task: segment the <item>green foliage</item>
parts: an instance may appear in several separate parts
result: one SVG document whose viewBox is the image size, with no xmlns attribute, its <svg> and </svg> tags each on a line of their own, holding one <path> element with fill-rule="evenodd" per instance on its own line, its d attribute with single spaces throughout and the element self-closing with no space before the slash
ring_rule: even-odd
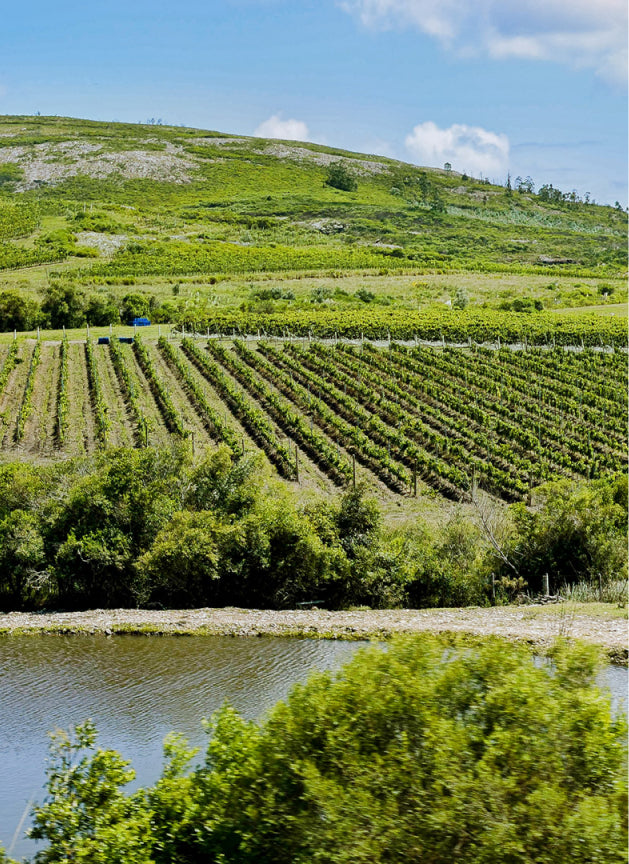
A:
<svg viewBox="0 0 629 864">
<path fill-rule="evenodd" d="M 302 601 L 316 601 L 326 609 L 365 604 L 375 608 L 483 605 L 489 603 L 492 571 L 499 585 L 503 576 L 481 530 L 457 511 L 441 529 L 429 529 L 419 520 L 398 529 L 385 526 L 381 510 L 360 485 L 331 500 L 311 498 L 305 505 L 267 476 L 254 453 L 234 458 L 224 445 L 195 462 L 184 444 L 165 450 L 112 450 L 91 461 L 65 462 L 42 471 L 17 462 L 0 468 L 0 608 L 155 606 L 233 605 L 290 609 Z M 572 487 L 564 482 L 540 489 L 537 509 L 512 508 L 513 531 L 504 548 L 532 592 L 540 589 L 541 575 L 550 571 L 553 591 L 566 582 L 588 579 L 604 586 L 622 578 L 625 566 L 626 477 Z"/>
<path fill-rule="evenodd" d="M 0 571 L 4 577 L 0 582 L 0 605 L 3 609 L 17 598 L 21 598 L 23 602 L 27 602 L 37 595 L 37 573 L 45 563 L 44 541 L 40 529 L 40 522 L 35 514 L 21 509 L 13 509 L 0 523 Z"/>
<path fill-rule="evenodd" d="M 19 353 L 18 344 L 15 340 L 10 347 L 0 370 L 0 395 L 7 384 L 10 374 L 20 360 Z"/>
<path fill-rule="evenodd" d="M 127 323 L 138 317 L 143 317 L 147 315 L 149 310 L 149 299 L 147 295 L 139 292 L 125 294 L 122 301 L 121 316 L 122 320 Z"/>
<path fill-rule="evenodd" d="M 0 199 L 0 241 L 28 236 L 35 230 L 39 223 L 40 215 L 37 206 L 26 202 L 17 202 L 10 200 Z M 12 183 L 18 179 L 19 168 L 10 163 L 0 164 L 0 189 L 5 184 Z"/>
<path fill-rule="evenodd" d="M 47 286 L 41 309 L 51 327 L 55 329 L 80 327 L 86 324 L 86 295 L 83 289 L 73 283 L 55 282 Z"/>
<path fill-rule="evenodd" d="M 113 297 L 93 293 L 88 295 L 85 310 L 85 314 L 86 322 L 92 326 L 105 326 L 111 324 L 119 324 L 121 316 L 118 305 Z"/>
<path fill-rule="evenodd" d="M 39 304 L 30 297 L 23 295 L 11 290 L 0 292 L 0 331 L 9 331 L 13 330 L 22 331 L 34 329 L 42 320 Z"/>
<path fill-rule="evenodd" d="M 23 170 L 19 164 L 11 162 L 5 162 L 0 165 L 0 187 L 7 186 L 13 187 L 18 182 L 23 179 L 24 175 Z"/>
<path fill-rule="evenodd" d="M 433 309 L 418 311 L 375 308 L 353 310 L 321 308 L 314 314 L 312 310 L 289 309 L 269 314 L 253 314 L 225 308 L 215 308 L 193 318 L 184 312 L 179 322 L 187 328 L 218 335 L 228 333 L 256 335 L 259 331 L 269 335 L 283 336 L 288 333 L 295 336 L 322 338 L 340 337 L 354 339 L 358 338 L 411 340 L 416 337 L 429 341 L 460 343 L 469 341 L 513 343 L 526 342 L 531 345 L 567 345 L 578 346 L 582 343 L 588 346 L 613 345 L 623 348 L 627 343 L 626 324 L 622 319 L 591 314 L 571 315 L 544 313 L 534 316 L 497 310 L 465 309 L 464 314 L 450 315 L 449 310 Z"/>
<path fill-rule="evenodd" d="M 294 686 L 286 702 L 278 704 L 260 726 L 243 720 L 227 705 L 213 717 L 205 763 L 191 772 L 187 766 L 193 754 L 178 737 L 167 738 L 163 775 L 153 787 L 125 797 L 122 790 L 133 774 L 117 753 L 95 749 L 95 731 L 89 722 L 76 729 L 76 741 L 60 733 L 53 739 L 46 804 L 35 808 L 33 836 L 50 841 L 38 863 L 67 861 L 70 854 L 94 861 L 184 862 L 228 861 L 240 864 L 304 864 L 316 861 L 352 864 L 409 862 L 443 864 L 619 864 L 626 859 L 626 718 L 611 718 L 610 697 L 596 689 L 597 656 L 593 648 L 558 644 L 553 651 L 553 663 L 536 664 L 528 649 L 493 640 L 472 648 L 429 637 L 399 638 L 385 650 L 373 648 L 361 651 L 339 673 L 314 673 L 307 683 Z"/>
<path fill-rule="evenodd" d="M 328 186 L 345 191 L 356 191 L 358 187 L 358 183 L 354 174 L 343 162 L 334 162 L 329 165 L 325 182 Z"/>
<path fill-rule="evenodd" d="M 598 586 L 600 579 L 604 585 L 615 577 L 626 577 L 627 523 L 627 475 L 622 475 L 611 481 L 596 481 L 590 484 L 575 484 L 567 480 L 541 487 L 535 493 L 535 508 L 531 510 L 520 504 L 513 507 L 514 532 L 507 554 L 516 564 L 520 575 L 525 578 L 531 591 L 542 592 L 542 576 L 548 573 L 551 593 L 556 593 L 562 585 L 587 581 Z"/>
<path fill-rule="evenodd" d="M 83 751 L 95 749 L 96 731 L 93 723 L 89 720 L 75 728 L 74 738 L 62 731 L 51 734 L 51 761 L 47 773 L 48 802 L 35 810 L 33 827 L 30 831 L 31 838 L 48 840 L 48 846 L 34 856 L 37 864 L 64 864 L 70 860 L 89 861 L 95 864 L 152 864 L 151 845 L 151 814 L 145 804 L 142 793 L 127 797 L 121 789 L 135 778 L 135 773 L 116 751 L 98 749 L 91 755 L 81 755 Z"/>
</svg>

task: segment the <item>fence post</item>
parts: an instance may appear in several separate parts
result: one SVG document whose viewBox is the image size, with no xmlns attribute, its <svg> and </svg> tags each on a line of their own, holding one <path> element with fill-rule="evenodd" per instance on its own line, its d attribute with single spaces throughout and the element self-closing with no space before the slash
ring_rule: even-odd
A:
<svg viewBox="0 0 629 864">
<path fill-rule="evenodd" d="M 543 592 L 545 596 L 549 596 L 550 594 L 549 583 L 549 575 L 550 574 L 546 573 L 542 575 L 543 585 Z"/>
</svg>

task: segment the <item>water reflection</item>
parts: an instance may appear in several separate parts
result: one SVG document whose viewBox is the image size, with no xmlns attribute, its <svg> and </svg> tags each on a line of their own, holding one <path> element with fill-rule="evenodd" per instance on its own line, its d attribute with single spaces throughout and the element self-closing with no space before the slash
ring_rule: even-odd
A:
<svg viewBox="0 0 629 864">
<path fill-rule="evenodd" d="M 42 800 L 48 730 L 66 728 L 91 717 L 97 725 L 101 746 L 117 749 L 133 763 L 140 784 L 152 783 L 162 770 L 162 740 L 172 729 L 185 735 L 194 745 L 204 747 L 206 740 L 200 718 L 209 716 L 227 700 L 248 719 L 258 717 L 287 694 L 293 682 L 305 678 L 311 668 L 337 668 L 359 647 L 358 643 L 297 639 L 206 637 L 173 637 L 37 636 L 0 639 L 0 844 L 9 845 L 28 800 Z M 32 854 L 36 844 L 21 841 L 13 847 L 13 856 Z"/>
</svg>

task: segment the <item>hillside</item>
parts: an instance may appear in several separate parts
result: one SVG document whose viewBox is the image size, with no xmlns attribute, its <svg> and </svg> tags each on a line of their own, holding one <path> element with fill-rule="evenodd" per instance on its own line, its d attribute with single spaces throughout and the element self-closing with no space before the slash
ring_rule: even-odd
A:
<svg viewBox="0 0 629 864">
<path fill-rule="evenodd" d="M 373 304 L 412 309 L 458 300 L 464 304 L 527 311 L 593 306 L 614 312 L 625 299 L 627 214 L 613 208 L 564 199 L 547 186 L 537 194 L 507 189 L 451 171 L 421 168 L 382 157 L 358 154 L 312 144 L 240 137 L 188 128 L 104 123 L 53 117 L 4 117 L 0 119 L 0 292 L 12 291 L 13 303 L 0 303 L 0 330 L 30 329 L 37 323 L 50 326 L 114 323 L 134 313 L 149 313 L 155 321 L 177 321 L 195 308 L 243 305 L 251 312 L 280 312 L 290 307 L 360 309 Z M 330 166 L 342 164 L 357 188 L 346 191 L 327 184 Z M 16 310 L 15 293 L 24 301 Z"/>
<path fill-rule="evenodd" d="M 595 584 L 614 593 L 625 571 L 627 446 L 626 213 L 564 198 L 555 190 L 517 191 L 456 174 L 308 144 L 245 138 L 198 130 L 41 118 L 6 118 L 0 122 L 0 482 L 7 507 L 0 525 L 0 607 L 163 604 L 284 606 L 323 600 L 328 605 L 413 606 L 481 604 L 528 589 L 550 593 L 542 577 Z M 496 530 L 512 551 L 496 558 Z M 147 315 L 154 325 L 136 330 L 128 320 Z"/>
</svg>

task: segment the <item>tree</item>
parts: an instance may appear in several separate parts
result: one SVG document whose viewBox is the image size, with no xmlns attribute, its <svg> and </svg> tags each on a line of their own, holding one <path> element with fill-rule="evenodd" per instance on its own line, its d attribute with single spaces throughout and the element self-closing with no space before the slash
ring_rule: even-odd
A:
<svg viewBox="0 0 629 864">
<path fill-rule="evenodd" d="M 507 548 L 507 556 L 516 563 L 520 575 L 526 580 L 531 591 L 538 592 L 542 590 L 543 574 L 549 574 L 551 592 L 556 592 L 564 583 L 573 584 L 582 580 L 598 583 L 599 578 L 606 582 L 612 578 L 626 578 L 627 514 L 627 475 L 611 480 L 605 479 L 577 485 L 567 480 L 545 484 L 536 490 L 535 510 L 531 510 L 518 503 L 511 508 L 515 531 Z"/>
<path fill-rule="evenodd" d="M 376 539 L 381 523 L 381 516 L 376 500 L 366 497 L 366 488 L 359 484 L 354 488 L 349 490 L 342 496 L 337 518 L 338 533 L 341 544 L 350 559 L 356 556 L 359 549 L 369 547 Z"/>
<path fill-rule="evenodd" d="M 427 202 L 430 196 L 431 190 L 431 184 L 427 176 L 426 172 L 421 171 L 419 175 L 419 185 L 422 202 L 425 203 Z"/>
<path fill-rule="evenodd" d="M 146 316 L 149 310 L 149 299 L 146 294 L 139 292 L 131 292 L 124 296 L 122 302 L 121 316 L 123 323 L 127 323 L 135 318 Z"/>
<path fill-rule="evenodd" d="M 329 165 L 325 185 L 345 191 L 356 191 L 357 187 L 357 181 L 353 172 L 342 162 L 334 162 Z"/>
<path fill-rule="evenodd" d="M 219 555 L 217 534 L 229 529 L 219 523 L 214 514 L 207 511 L 196 513 L 183 511 L 176 514 L 157 536 L 150 550 L 138 561 L 137 566 L 142 578 L 141 601 L 149 600 L 175 608 L 183 606 L 203 605 L 216 599 L 212 583 L 219 580 Z"/>
<path fill-rule="evenodd" d="M 99 749 L 88 755 L 95 745 L 96 729 L 90 720 L 75 728 L 74 738 L 60 730 L 52 735 L 51 758 L 47 772 L 48 802 L 34 813 L 34 826 L 29 833 L 33 839 L 47 839 L 50 845 L 36 854 L 37 864 L 59 864 L 70 861 L 116 862 L 128 864 L 154 864 L 150 851 L 151 815 L 143 800 L 142 793 L 127 797 L 121 789 L 135 778 L 135 773 L 116 751 Z"/>
<path fill-rule="evenodd" d="M 116 324 L 120 323 L 120 312 L 118 306 L 113 297 L 93 294 L 89 296 L 86 307 L 86 322 L 93 326 L 105 326 L 109 324 Z"/>
<path fill-rule="evenodd" d="M 16 508 L 0 524 L 0 607 L 14 609 L 23 605 L 26 600 L 26 589 L 29 579 L 45 561 L 43 538 L 40 531 L 39 521 L 35 514 Z"/>
<path fill-rule="evenodd" d="M 84 291 L 79 287 L 70 283 L 53 283 L 47 287 L 42 305 L 42 311 L 47 318 L 50 326 L 55 329 L 59 329 L 63 327 L 72 328 L 84 326 L 86 322 L 86 296 Z"/>
<path fill-rule="evenodd" d="M 13 290 L 0 292 L 0 331 L 4 332 L 13 330 L 22 331 L 34 329 L 41 321 L 42 316 L 38 303 L 30 297 L 24 297 Z"/>
<path fill-rule="evenodd" d="M 240 864 L 426 864 L 604 864 L 626 863 L 626 717 L 611 714 L 611 697 L 597 689 L 598 653 L 592 646 L 557 643 L 552 649 L 552 663 L 538 663 L 527 647 L 493 639 L 481 645 L 423 635 L 396 639 L 386 649 L 364 648 L 338 673 L 314 673 L 306 683 L 294 686 L 286 700 L 277 704 L 260 725 L 244 720 L 227 704 L 207 724 L 211 735 L 204 762 L 191 773 L 188 766 L 193 753 L 180 738 L 168 737 L 165 746 L 166 765 L 155 786 L 125 797 L 122 789 L 134 776 L 127 762 L 114 751 L 96 749 L 93 723 L 77 727 L 74 739 L 59 732 L 52 741 L 46 804 L 35 808 L 33 836 L 49 843 L 37 856 L 37 864 L 63 864 L 70 860 L 138 864 L 233 862 Z"/>
</svg>

